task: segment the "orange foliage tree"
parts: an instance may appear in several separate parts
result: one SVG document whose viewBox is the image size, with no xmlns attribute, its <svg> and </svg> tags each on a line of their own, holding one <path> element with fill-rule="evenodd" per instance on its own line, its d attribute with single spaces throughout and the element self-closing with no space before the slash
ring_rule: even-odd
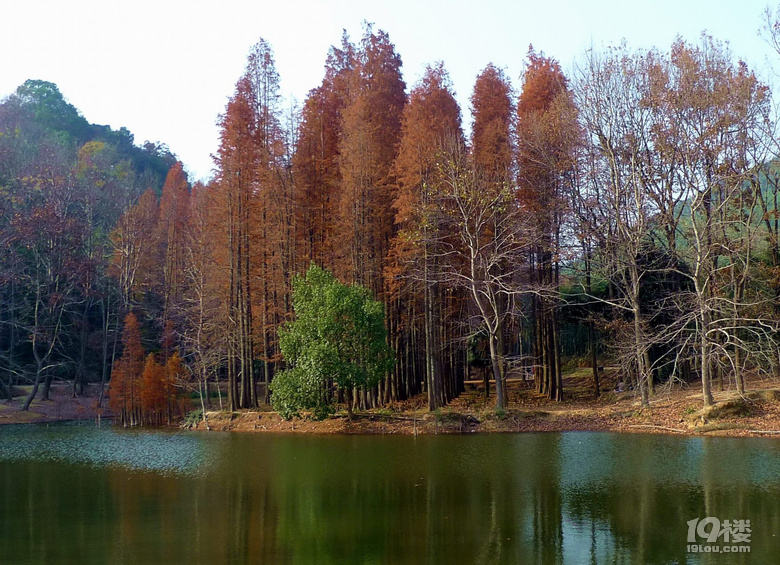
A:
<svg viewBox="0 0 780 565">
<path fill-rule="evenodd" d="M 295 270 L 293 197 L 285 139 L 278 115 L 278 75 L 275 70 L 271 47 L 261 39 L 251 50 L 245 73 L 241 78 L 221 120 L 221 142 L 217 157 L 217 177 L 214 186 L 214 222 L 222 225 L 221 233 L 215 233 L 222 243 L 214 256 L 228 283 L 224 297 L 228 310 L 225 318 L 228 322 L 227 355 L 228 398 L 231 409 L 257 406 L 257 378 L 254 363 L 257 353 L 263 363 L 263 380 L 266 384 L 271 380 L 273 363 L 277 360 L 276 329 L 292 309 L 289 299 L 292 275 Z"/>
<path fill-rule="evenodd" d="M 504 72 L 490 63 L 477 77 L 471 98 L 473 123 L 472 124 L 472 158 L 475 165 L 482 170 L 482 175 L 495 182 L 501 183 L 509 181 L 513 164 L 512 129 L 512 87 Z"/>
<path fill-rule="evenodd" d="M 141 381 L 144 368 L 144 353 L 141 341 L 139 323 L 134 313 L 130 312 L 125 316 L 122 338 L 122 357 L 113 365 L 109 390 L 109 406 L 114 414 L 124 426 L 137 425 L 141 423 Z"/>
<path fill-rule="evenodd" d="M 250 268 L 251 239 L 250 206 L 256 190 L 254 174 L 258 166 L 258 154 L 255 144 L 255 125 L 249 80 L 244 78 L 238 84 L 235 94 L 228 103 L 226 112 L 221 121 L 221 143 L 217 157 L 216 197 L 218 222 L 222 228 L 218 261 L 218 265 L 228 284 L 225 290 L 224 303 L 227 309 L 227 347 L 226 356 L 229 410 L 255 405 L 253 394 L 255 378 L 253 365 L 254 347 L 252 308 L 253 279 Z"/>
<path fill-rule="evenodd" d="M 477 77 L 471 98 L 473 123 L 472 130 L 471 161 L 486 197 L 501 200 L 500 196 L 511 184 L 514 163 L 512 137 L 512 87 L 504 72 L 491 63 Z M 497 293 L 493 318 L 498 327 L 488 333 L 497 337 L 497 343 L 491 345 L 497 352 L 498 365 L 501 381 L 506 377 L 506 356 L 509 349 L 509 340 L 518 333 L 514 325 L 515 319 L 512 314 L 518 311 L 512 294 Z M 495 235 L 500 231 L 499 227 L 505 223 L 505 218 L 499 213 L 492 216 Z M 496 260 L 491 266 L 494 271 L 508 270 L 511 266 Z M 485 373 L 485 392 L 489 395 L 489 380 Z M 497 395 L 501 396 L 503 384 L 497 382 Z M 488 276 L 499 277 L 501 272 L 492 272 Z M 490 229 L 490 225 L 483 228 Z"/>
<path fill-rule="evenodd" d="M 158 220 L 154 234 L 154 239 L 157 246 L 157 262 L 161 269 L 160 278 L 163 300 L 163 326 L 170 319 L 170 310 L 181 302 L 185 253 L 185 240 L 184 233 L 189 206 L 189 184 L 181 162 L 177 162 L 170 169 L 162 189 L 162 195 L 160 200 Z"/>
<path fill-rule="evenodd" d="M 533 343 L 534 365 L 540 369 L 537 381 L 538 391 L 556 400 L 563 400 L 560 341 L 558 327 L 557 303 L 561 225 L 566 199 L 566 187 L 572 183 L 574 170 L 573 147 L 576 140 L 576 112 L 566 79 L 556 61 L 530 50 L 517 109 L 518 167 L 518 181 L 520 200 L 527 212 L 536 218 L 536 242 L 530 259 L 535 285 L 542 291 L 535 295 L 533 309 L 534 339 Z"/>
<path fill-rule="evenodd" d="M 156 356 L 150 353 L 147 357 L 142 376 L 140 397 L 142 418 L 143 424 L 158 425 L 163 423 L 169 415 L 168 390 L 165 367 L 157 362 Z"/>
<path fill-rule="evenodd" d="M 171 418 L 179 409 L 176 403 L 176 396 L 177 386 L 183 385 L 186 378 L 186 372 L 178 352 L 174 352 L 168 359 L 167 363 L 163 364 L 159 362 L 154 354 L 148 354 L 142 377 L 140 399 L 141 403 L 142 423 L 150 425 L 160 425 L 171 422 Z"/>
<path fill-rule="evenodd" d="M 350 99 L 342 113 L 343 117 L 339 164 L 342 180 L 339 216 L 335 234 L 340 258 L 336 273 L 340 279 L 366 286 L 383 300 L 385 295 L 383 269 L 393 231 L 392 190 L 391 166 L 395 159 L 401 127 L 401 116 L 405 102 L 405 85 L 401 73 L 401 59 L 386 33 L 367 26 L 358 51 L 350 83 Z"/>
<path fill-rule="evenodd" d="M 394 376 L 393 389 L 403 397 L 419 392 L 416 385 L 424 378 L 430 409 L 441 407 L 458 392 L 455 380 L 460 371 L 450 363 L 454 357 L 451 325 L 444 320 L 451 311 L 444 302 L 453 298 L 452 292 L 445 296 L 437 259 L 441 234 L 431 219 L 432 194 L 431 185 L 442 147 L 451 142 L 464 143 L 460 122 L 460 110 L 452 92 L 452 87 L 445 69 L 440 64 L 426 69 L 425 75 L 412 91 L 402 117 L 402 131 L 397 159 L 392 169 L 397 181 L 397 194 L 394 202 L 396 233 L 392 241 L 386 273 L 391 291 L 390 304 L 391 337 L 397 350 L 406 349 L 408 355 L 418 355 L 419 350 L 425 353 L 419 364 L 398 364 Z M 422 375 L 415 374 L 412 369 L 418 366 L 423 367 Z M 423 335 L 421 344 L 415 335 Z"/>
<path fill-rule="evenodd" d="M 299 265 L 307 265 L 312 261 L 326 269 L 333 270 L 335 266 L 335 254 L 333 237 L 341 183 L 341 172 L 339 168 L 339 143 L 342 132 L 342 112 L 348 102 L 350 78 L 355 66 L 355 48 L 344 35 L 341 48 L 332 47 L 327 59 L 325 76 L 321 85 L 309 92 L 303 107 L 296 145 L 292 160 L 293 173 L 296 180 L 295 204 Z"/>
<path fill-rule="evenodd" d="M 262 380 L 265 384 L 265 400 L 268 401 L 268 388 L 278 357 L 277 330 L 280 324 L 290 316 L 292 311 L 291 298 L 292 277 L 296 269 L 295 244 L 295 221 L 293 185 L 289 172 L 290 161 L 285 133 L 281 123 L 279 104 L 279 79 L 271 46 L 261 38 L 250 52 L 244 76 L 248 86 L 252 112 L 250 116 L 254 130 L 254 149 L 257 154 L 257 164 L 254 173 L 254 197 L 249 202 L 255 221 L 250 228 L 253 250 L 249 257 L 249 270 L 259 284 L 252 303 L 257 352 L 262 362 Z M 257 404 L 253 384 L 249 404 Z"/>
</svg>

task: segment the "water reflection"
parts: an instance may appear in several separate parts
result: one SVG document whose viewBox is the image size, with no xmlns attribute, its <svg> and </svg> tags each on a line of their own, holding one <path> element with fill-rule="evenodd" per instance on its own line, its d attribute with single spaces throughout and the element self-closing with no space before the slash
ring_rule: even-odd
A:
<svg viewBox="0 0 780 565">
<path fill-rule="evenodd" d="M 0 428 L 0 562 L 43 563 L 525 563 L 724 563 L 723 556 L 686 554 L 687 521 L 697 517 L 744 518 L 754 523 L 750 555 L 731 556 L 731 564 L 773 561 L 780 524 L 780 441 L 575 433 L 478 436 L 392 437 L 328 437 L 130 432 L 60 426 Z"/>
</svg>

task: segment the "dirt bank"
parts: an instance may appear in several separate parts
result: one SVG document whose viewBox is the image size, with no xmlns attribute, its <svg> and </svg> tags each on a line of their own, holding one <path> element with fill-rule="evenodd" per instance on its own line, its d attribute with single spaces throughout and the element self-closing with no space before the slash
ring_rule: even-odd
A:
<svg viewBox="0 0 780 565">
<path fill-rule="evenodd" d="M 734 390 L 715 390 L 716 406 L 702 411 L 701 388 L 699 382 L 660 388 L 652 398 L 650 408 L 642 408 L 634 391 L 614 392 L 616 371 L 608 369 L 602 377 L 603 391 L 600 399 L 594 400 L 588 370 L 579 370 L 563 379 L 567 398 L 563 403 L 550 402 L 522 380 L 510 380 L 508 384 L 509 408 L 498 414 L 494 407 L 494 397 L 485 398 L 481 382 L 467 382 L 467 390 L 449 406 L 435 412 L 429 412 L 422 396 L 380 409 L 357 413 L 352 422 L 348 420 L 344 411 L 321 422 L 308 418 L 285 421 L 267 407 L 254 411 L 230 413 L 215 411 L 207 412 L 208 429 L 250 432 L 341 434 L 408 434 L 529 432 L 548 431 L 600 431 L 708 435 L 780 437 L 780 382 L 750 376 L 747 381 L 748 392 L 740 398 Z M 53 384 L 49 401 L 36 400 L 26 412 L 20 410 L 24 396 L 16 396 L 12 402 L 0 401 L 0 424 L 46 422 L 110 417 L 106 399 L 98 407 L 99 385 L 88 386 L 85 396 L 74 397 L 68 383 Z M 194 424 L 183 425 L 188 429 L 206 430 L 201 419 Z M 194 410 L 200 403 L 193 403 Z"/>
<path fill-rule="evenodd" d="M 753 377 L 748 380 L 748 394 L 739 397 L 734 390 L 715 390 L 716 406 L 702 411 L 701 386 L 697 383 L 661 388 L 652 399 L 650 408 L 642 408 L 638 398 L 632 391 L 614 393 L 614 377 L 607 373 L 604 380 L 608 392 L 603 392 L 600 399 L 594 401 L 587 371 L 578 371 L 564 379 L 569 399 L 561 403 L 552 403 L 521 381 L 509 381 L 509 409 L 498 414 L 493 407 L 494 398 L 486 399 L 480 383 L 469 383 L 465 392 L 449 406 L 433 413 L 427 410 L 421 398 L 358 414 L 351 422 L 343 412 L 320 422 L 307 418 L 285 421 L 271 411 L 263 410 L 231 413 L 214 411 L 207 413 L 208 429 L 227 431 L 336 434 L 410 434 L 566 431 L 604 431 L 693 435 L 756 436 L 780 436 L 780 383 Z M 202 420 L 188 426 L 192 429 L 206 430 Z"/>
<path fill-rule="evenodd" d="M 12 401 L 0 400 L 0 424 L 53 422 L 60 421 L 92 419 L 97 419 L 99 415 L 103 417 L 107 415 L 107 398 L 103 398 L 102 406 L 98 406 L 98 399 L 100 395 L 100 385 L 90 385 L 86 387 L 84 396 L 73 396 L 72 385 L 65 383 L 53 383 L 50 390 L 50 400 L 44 401 L 39 398 L 33 401 L 28 411 L 21 411 L 22 406 L 30 387 L 15 387 L 15 395 Z"/>
</svg>

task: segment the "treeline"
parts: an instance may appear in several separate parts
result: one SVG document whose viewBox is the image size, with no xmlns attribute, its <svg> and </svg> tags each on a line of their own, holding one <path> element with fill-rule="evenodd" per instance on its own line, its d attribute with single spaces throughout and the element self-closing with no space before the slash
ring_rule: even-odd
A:
<svg viewBox="0 0 780 565">
<path fill-rule="evenodd" d="M 212 182 L 190 186 L 180 163 L 172 166 L 160 191 L 147 170 L 110 141 L 82 141 L 48 125 L 36 133 L 35 107 L 49 107 L 48 98 L 19 92 L 0 105 L 0 135 L 3 277 L 0 336 L 4 374 L 0 394 L 21 382 L 49 383 L 55 375 L 72 381 L 76 391 L 87 378 L 104 381 L 112 373 L 112 406 L 129 423 L 171 417 L 174 385 L 193 387 L 207 400 L 212 383 L 222 382 L 228 409 L 253 407 L 269 400 L 271 380 L 286 365 L 279 348 L 279 328 L 293 318 L 292 279 L 315 263 L 343 282 L 362 285 L 384 304 L 389 343 L 397 356 L 392 371 L 375 386 L 359 388 L 340 398 L 364 409 L 426 393 L 431 410 L 443 406 L 461 392 L 471 367 L 484 366 L 494 380 L 497 408 L 507 406 L 506 375 L 513 370 L 533 373 L 539 392 L 563 400 L 563 359 L 578 355 L 592 365 L 595 395 L 599 392 L 599 355 L 609 355 L 648 403 L 657 383 L 701 378 L 704 404 L 712 403 L 711 383 L 732 380 L 741 392 L 747 371 L 780 373 L 780 256 L 775 122 L 769 89 L 721 43 L 705 35 L 697 46 L 678 39 L 669 51 L 616 49 L 588 53 L 569 78 L 555 60 L 529 49 L 519 95 L 503 71 L 489 64 L 477 77 L 470 100 L 471 131 L 468 137 L 444 64 L 431 65 L 407 95 L 399 56 L 386 33 L 367 26 L 359 43 L 345 37 L 328 54 L 322 84 L 310 92 L 300 110 L 284 110 L 271 47 L 262 40 L 253 48 L 220 122 L 221 135 Z M 144 383 L 169 395 L 145 406 L 140 392 Z M 119 335 L 119 322 L 131 313 L 138 339 Z M 170 154 L 155 146 L 133 151 L 164 161 Z M 147 352 L 160 367 L 142 367 Z"/>
<path fill-rule="evenodd" d="M 30 79 L 0 105 L 0 398 L 11 399 L 16 385 L 33 384 L 23 403 L 26 409 L 39 392 L 47 400 L 53 379 L 72 381 L 74 394 L 81 393 L 87 381 L 108 382 L 124 309 L 113 278 L 108 275 L 113 249 L 110 236 L 124 210 L 135 202 L 146 186 L 160 190 L 168 170 L 177 160 L 165 146 L 148 142 L 141 148 L 134 145 L 132 136 L 125 128 L 115 132 L 108 127 L 89 124 L 51 83 Z"/>
</svg>

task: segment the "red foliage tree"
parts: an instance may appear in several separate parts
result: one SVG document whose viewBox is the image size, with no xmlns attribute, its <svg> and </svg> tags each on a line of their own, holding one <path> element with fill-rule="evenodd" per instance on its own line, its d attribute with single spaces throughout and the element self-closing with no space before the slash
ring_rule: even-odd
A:
<svg viewBox="0 0 780 565">
<path fill-rule="evenodd" d="M 342 132 L 342 112 L 347 104 L 349 96 L 349 81 L 355 65 L 355 48 L 344 35 L 340 49 L 332 47 L 326 65 L 326 73 L 321 85 L 310 92 L 303 106 L 295 152 L 292 159 L 293 172 L 296 179 L 296 219 L 299 265 L 307 265 L 312 261 L 329 270 L 333 270 L 335 261 L 333 237 L 341 183 L 341 175 L 339 167 L 339 142 Z"/>
<path fill-rule="evenodd" d="M 506 182 L 511 174 L 513 160 L 512 133 L 512 119 L 511 84 L 501 69 L 489 64 L 477 78 L 471 98 L 473 122 L 472 127 L 472 158 L 475 165 L 482 170 L 482 174 L 498 182 Z"/>
<path fill-rule="evenodd" d="M 222 233 L 217 234 L 221 243 L 217 256 L 217 263 L 228 283 L 225 289 L 224 303 L 227 308 L 227 369 L 229 409 L 253 406 L 254 374 L 253 364 L 254 348 L 252 306 L 253 280 L 251 266 L 253 239 L 251 235 L 252 201 L 256 193 L 256 174 L 259 164 L 259 154 L 256 144 L 256 126 L 250 81 L 244 77 L 238 83 L 235 94 L 228 103 L 226 112 L 221 121 L 221 142 L 217 157 L 218 174 L 216 181 L 216 192 L 214 200 L 217 207 L 215 221 L 220 225 Z"/>
</svg>

